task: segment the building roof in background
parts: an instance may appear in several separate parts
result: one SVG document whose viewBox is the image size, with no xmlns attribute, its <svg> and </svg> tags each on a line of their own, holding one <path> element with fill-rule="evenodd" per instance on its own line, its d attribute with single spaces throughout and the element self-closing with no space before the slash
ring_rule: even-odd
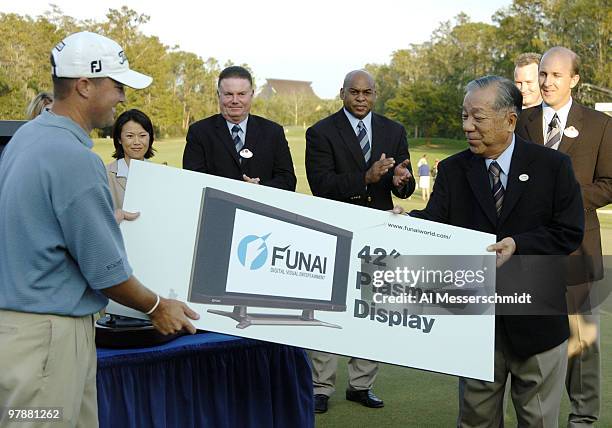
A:
<svg viewBox="0 0 612 428">
<path fill-rule="evenodd" d="M 257 96 L 266 99 L 279 95 L 282 96 L 299 95 L 303 95 L 307 97 L 319 98 L 315 93 L 311 86 L 312 82 L 308 81 L 291 80 L 283 79 L 272 79 L 268 78 Z"/>
</svg>

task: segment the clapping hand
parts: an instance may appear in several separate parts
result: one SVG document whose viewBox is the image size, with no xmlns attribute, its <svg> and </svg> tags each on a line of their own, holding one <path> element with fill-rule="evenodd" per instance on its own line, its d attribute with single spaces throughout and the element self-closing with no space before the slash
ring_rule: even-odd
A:
<svg viewBox="0 0 612 428">
<path fill-rule="evenodd" d="M 394 170 L 393 180 L 393 184 L 396 188 L 400 189 L 407 184 L 412 175 L 407 167 L 410 165 L 410 159 L 406 159 L 396 166 Z"/>
<path fill-rule="evenodd" d="M 374 162 L 370 168 L 366 173 L 365 179 L 366 185 L 378 182 L 393 166 L 395 162 L 393 158 L 386 158 L 386 155 L 383 153 L 378 161 Z"/>
</svg>

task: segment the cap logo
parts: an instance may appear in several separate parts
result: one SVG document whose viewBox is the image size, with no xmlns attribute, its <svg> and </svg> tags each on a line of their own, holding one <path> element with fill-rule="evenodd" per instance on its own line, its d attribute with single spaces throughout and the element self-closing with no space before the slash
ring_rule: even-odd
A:
<svg viewBox="0 0 612 428">
<path fill-rule="evenodd" d="M 120 51 L 118 54 L 118 55 L 120 59 L 119 63 L 122 65 L 127 61 L 127 57 L 124 52 L 125 51 Z"/>
<path fill-rule="evenodd" d="M 123 85 L 136 89 L 142 89 L 148 87 L 152 81 L 151 77 L 130 69 L 127 53 L 117 42 L 102 35 L 86 31 L 82 31 L 70 35 L 54 46 L 51 52 L 51 71 L 57 78 L 95 78 L 108 77 Z"/>
</svg>

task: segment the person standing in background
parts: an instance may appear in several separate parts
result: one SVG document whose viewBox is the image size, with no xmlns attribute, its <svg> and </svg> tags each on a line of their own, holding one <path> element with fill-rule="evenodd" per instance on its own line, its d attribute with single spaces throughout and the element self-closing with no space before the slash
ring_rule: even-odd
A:
<svg viewBox="0 0 612 428">
<path fill-rule="evenodd" d="M 26 109 L 26 119 L 31 120 L 40 115 L 43 110 L 47 110 L 51 109 L 53 102 L 53 95 L 48 92 L 40 92 L 29 104 Z"/>
<path fill-rule="evenodd" d="M 568 421 L 568 427 L 580 427 L 594 424 L 599 418 L 601 397 L 600 320 L 595 301 L 591 306 L 591 290 L 604 275 L 600 230 L 597 209 L 612 203 L 612 121 L 609 116 L 581 105 L 572 98 L 572 91 L 580 80 L 580 58 L 576 53 L 564 47 L 555 47 L 544 53 L 539 66 L 539 83 L 543 99 L 542 104 L 521 112 L 517 125 L 517 134 L 541 145 L 568 155 L 572 161 L 573 169 L 580 184 L 585 214 L 585 234 L 581 245 L 570 258 L 569 283 L 567 294 L 570 332 L 566 386 L 571 405 Z"/>
<path fill-rule="evenodd" d="M 375 80 L 364 70 L 355 70 L 346 75 L 340 93 L 343 104 L 342 109 L 312 126 L 306 132 L 306 154 L 305 162 L 307 178 L 313 195 L 357 205 L 388 211 L 393 208 L 392 194 L 403 199 L 408 197 L 414 192 L 415 182 L 411 170 L 406 133 L 403 126 L 372 111 L 376 96 Z M 358 358 L 350 358 L 348 365 L 349 377 L 346 399 L 371 408 L 381 408 L 385 403 L 373 393 L 372 389 L 378 369 L 378 363 Z M 310 351 L 314 385 L 315 413 L 327 412 L 329 398 L 335 391 L 335 385 L 338 357 L 329 353 Z"/>
<path fill-rule="evenodd" d="M 417 164 L 417 168 L 419 177 L 419 181 L 418 185 L 421 189 L 422 197 L 423 201 L 428 201 L 430 197 L 430 189 L 431 185 L 430 172 L 430 168 L 426 158 L 427 156 L 425 153 L 419 160 Z"/>
<path fill-rule="evenodd" d="M 135 109 L 124 111 L 117 119 L 113 127 L 112 136 L 115 149 L 113 156 L 116 160 L 106 165 L 106 169 L 112 198 L 115 209 L 122 209 L 129 171 L 130 162 L 132 159 L 141 161 L 153 157 L 155 149 L 153 148 L 154 136 L 154 131 L 152 123 L 148 116 L 139 110 Z"/>
<path fill-rule="evenodd" d="M 196 122 L 190 126 L 186 138 L 187 142 L 183 153 L 183 168 L 195 171 L 291 191 L 295 191 L 297 180 L 294 172 L 291 154 L 282 126 L 264 118 L 250 114 L 254 92 L 252 76 L 244 67 L 232 66 L 223 70 L 219 76 L 217 89 L 219 101 L 220 113 Z"/>
<path fill-rule="evenodd" d="M 514 77 L 514 81 L 517 87 L 521 92 L 523 99 L 522 105 L 524 109 L 540 105 L 542 101 L 538 79 L 538 68 L 541 57 L 541 54 L 530 52 L 521 54 L 518 56 L 515 62 Z"/>
<path fill-rule="evenodd" d="M 433 166 L 431 171 L 431 175 L 432 185 L 436 184 L 435 183 L 435 180 L 437 176 L 438 168 L 440 160 L 439 159 L 435 159 L 435 162 Z"/>
</svg>

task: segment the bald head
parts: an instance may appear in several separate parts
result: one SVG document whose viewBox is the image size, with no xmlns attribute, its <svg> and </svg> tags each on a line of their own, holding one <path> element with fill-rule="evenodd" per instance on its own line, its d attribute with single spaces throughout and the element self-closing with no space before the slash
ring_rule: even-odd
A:
<svg viewBox="0 0 612 428">
<path fill-rule="evenodd" d="M 352 115 L 360 120 L 366 117 L 371 111 L 376 100 L 375 82 L 372 76 L 367 72 L 363 70 L 355 70 L 348 73 L 345 78 L 343 85 L 340 91 L 340 97 L 343 101 L 344 108 Z"/>
<path fill-rule="evenodd" d="M 354 70 L 348 73 L 345 77 L 343 84 L 343 88 L 345 89 L 351 86 L 353 79 L 360 78 L 367 79 L 371 87 L 375 90 L 375 81 L 371 74 L 364 70 Z"/>
<path fill-rule="evenodd" d="M 545 103 L 556 111 L 567 105 L 571 97 L 571 91 L 577 84 L 580 78 L 578 73 L 579 67 L 579 57 L 572 51 L 564 47 L 554 47 L 546 52 L 541 59 L 538 78 L 542 97 Z"/>
<path fill-rule="evenodd" d="M 556 57 L 562 60 L 571 62 L 571 71 L 572 75 L 579 75 L 580 61 L 580 57 L 576 53 L 569 49 L 565 47 L 560 46 L 556 46 L 546 51 L 542 57 L 542 61 L 546 57 Z"/>
</svg>

